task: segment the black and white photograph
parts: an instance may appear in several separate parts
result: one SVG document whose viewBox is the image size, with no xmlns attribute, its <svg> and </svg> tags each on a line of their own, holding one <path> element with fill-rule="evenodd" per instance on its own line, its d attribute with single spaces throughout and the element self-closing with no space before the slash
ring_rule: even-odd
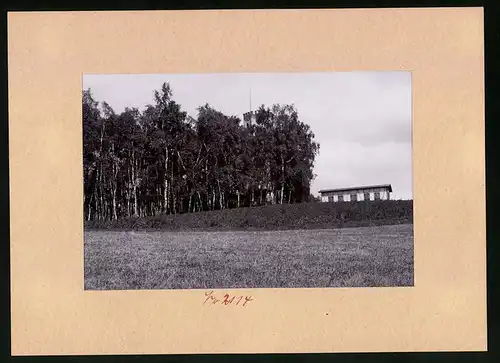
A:
<svg viewBox="0 0 500 363">
<path fill-rule="evenodd" d="M 398 287 L 414 285 L 414 248 L 413 225 L 411 71 L 352 71 L 348 72 L 176 74 L 84 74 L 82 82 L 84 269 L 85 290 L 280 288 Z"/>
</svg>

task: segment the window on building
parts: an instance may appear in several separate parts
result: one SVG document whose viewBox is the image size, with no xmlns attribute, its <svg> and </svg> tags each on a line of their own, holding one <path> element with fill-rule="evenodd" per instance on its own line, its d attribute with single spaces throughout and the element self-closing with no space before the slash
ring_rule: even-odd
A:
<svg viewBox="0 0 500 363">
<path fill-rule="evenodd" d="M 379 200 L 380 198 L 380 192 L 375 192 L 374 194 L 374 198 L 375 200 Z"/>
<path fill-rule="evenodd" d="M 341 202 L 345 201 L 344 200 L 344 199 L 343 195 L 339 195 L 338 197 L 338 201 Z"/>
<path fill-rule="evenodd" d="M 350 200 L 353 201 L 357 201 L 357 194 L 354 193 L 350 195 Z"/>
<path fill-rule="evenodd" d="M 328 202 L 333 202 L 334 201 L 333 196 L 328 196 Z"/>
<path fill-rule="evenodd" d="M 364 200 L 366 201 L 370 200 L 370 193 L 364 193 Z"/>
</svg>

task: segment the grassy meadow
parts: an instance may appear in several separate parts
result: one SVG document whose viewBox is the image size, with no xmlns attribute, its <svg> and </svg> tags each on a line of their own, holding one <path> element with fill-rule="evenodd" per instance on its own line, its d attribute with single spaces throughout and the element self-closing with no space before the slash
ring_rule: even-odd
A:
<svg viewBox="0 0 500 363">
<path fill-rule="evenodd" d="M 84 246 L 85 270 L 85 290 L 157 289 L 260 288 L 413 286 L 413 223 L 401 224 L 332 229 L 297 229 L 266 231 L 130 231 L 86 230 Z"/>
</svg>

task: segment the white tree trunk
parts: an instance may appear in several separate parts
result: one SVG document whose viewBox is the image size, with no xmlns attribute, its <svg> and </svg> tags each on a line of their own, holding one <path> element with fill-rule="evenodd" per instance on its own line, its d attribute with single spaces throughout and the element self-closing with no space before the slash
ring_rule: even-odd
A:
<svg viewBox="0 0 500 363">
<path fill-rule="evenodd" d="M 171 176 L 170 185 L 171 193 L 168 193 L 172 195 L 172 205 L 173 213 L 176 214 L 176 201 L 177 203 L 176 197 L 176 193 L 174 189 L 173 188 L 173 182 L 174 170 L 172 165 L 171 172 Z"/>
<path fill-rule="evenodd" d="M 213 187 L 212 192 L 212 210 L 215 210 L 216 196 L 215 190 Z"/>
<path fill-rule="evenodd" d="M 202 211 L 203 209 L 203 203 L 201 195 L 199 191 L 197 192 L 199 203 L 199 210 Z"/>
<path fill-rule="evenodd" d="M 220 186 L 220 182 L 218 179 L 217 181 L 219 193 L 219 200 L 220 208 L 222 211 L 223 207 L 223 197 Z"/>
<path fill-rule="evenodd" d="M 116 187 L 114 187 L 112 193 L 112 202 L 113 214 L 113 218 L 114 220 L 118 219 L 117 214 L 116 197 Z"/>
<path fill-rule="evenodd" d="M 285 179 L 284 181 L 285 175 L 285 165 L 283 157 L 281 157 L 282 165 L 282 180 L 281 187 L 280 200 L 280 204 L 283 204 L 284 189 L 284 185 Z"/>
<path fill-rule="evenodd" d="M 132 153 L 132 178 L 133 188 L 134 208 L 134 217 L 138 217 L 138 207 L 137 186 L 137 165 L 135 157 L 135 150 L 133 150 Z"/>
<path fill-rule="evenodd" d="M 165 151 L 165 163 L 164 167 L 165 167 L 164 187 L 164 200 L 163 207 L 166 214 L 168 211 L 169 204 L 168 199 L 169 201 L 168 188 L 168 164 L 169 156 L 168 149 L 166 146 Z"/>
</svg>

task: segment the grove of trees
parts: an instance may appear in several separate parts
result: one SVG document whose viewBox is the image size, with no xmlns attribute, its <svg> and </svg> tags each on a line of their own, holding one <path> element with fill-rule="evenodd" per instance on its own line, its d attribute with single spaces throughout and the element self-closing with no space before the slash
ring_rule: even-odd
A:
<svg viewBox="0 0 500 363">
<path fill-rule="evenodd" d="M 298 203 L 310 200 L 310 183 L 314 177 L 313 166 L 319 147 L 309 126 L 301 121 L 293 105 L 273 105 L 269 107 L 261 106 L 256 112 L 256 123 L 248 127 L 242 126 L 240 118 L 225 115 L 206 104 L 199 107 L 196 119 L 189 116 L 172 97 L 172 89 L 168 83 L 164 83 L 160 90 L 154 91 L 154 104 L 147 106 L 142 112 L 135 108 L 127 108 L 119 115 L 105 102 L 100 103 L 94 99 L 90 89 L 84 91 L 82 100 L 83 116 L 84 215 L 86 220 L 114 220 L 120 218 L 205 211 L 270 204 Z"/>
</svg>

